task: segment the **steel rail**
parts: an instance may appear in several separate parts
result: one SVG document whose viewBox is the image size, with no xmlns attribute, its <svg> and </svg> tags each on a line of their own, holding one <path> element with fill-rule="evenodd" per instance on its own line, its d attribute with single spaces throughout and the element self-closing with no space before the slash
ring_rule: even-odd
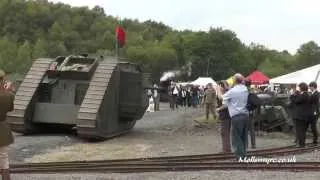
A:
<svg viewBox="0 0 320 180">
<path fill-rule="evenodd" d="M 96 165 L 89 164 L 76 167 L 65 166 L 57 167 L 51 168 L 53 167 L 21 168 L 16 168 L 11 170 L 11 173 L 38 173 L 79 172 L 92 172 L 115 173 L 133 173 L 150 172 L 173 171 L 183 171 L 216 170 L 279 170 L 283 170 L 306 171 L 320 171 L 320 162 L 307 162 L 285 163 L 248 163 L 226 162 L 177 162 L 173 163 L 167 162 L 150 162 L 147 164 L 137 164 L 133 163 L 129 164 L 120 164 L 116 165 L 112 164 Z"/>
<path fill-rule="evenodd" d="M 15 164 L 10 165 L 13 168 L 30 167 L 49 167 L 60 166 L 61 164 L 74 166 L 86 164 L 90 163 L 91 164 L 119 164 L 132 162 L 138 163 L 138 162 L 142 163 L 149 162 L 181 162 L 204 161 L 213 161 L 222 160 L 235 159 L 235 155 L 231 153 L 220 153 L 216 154 L 204 154 L 198 155 L 176 156 L 161 157 L 149 158 L 123 159 L 111 160 L 85 161 L 80 161 L 58 162 L 37 163 Z M 303 148 L 292 148 L 292 146 L 283 147 L 279 148 L 264 149 L 253 151 L 251 151 L 247 154 L 250 156 L 261 156 L 265 157 L 272 156 L 282 156 L 292 154 L 299 154 L 315 150 L 320 149 L 320 145 L 316 146 L 310 146 Z"/>
</svg>

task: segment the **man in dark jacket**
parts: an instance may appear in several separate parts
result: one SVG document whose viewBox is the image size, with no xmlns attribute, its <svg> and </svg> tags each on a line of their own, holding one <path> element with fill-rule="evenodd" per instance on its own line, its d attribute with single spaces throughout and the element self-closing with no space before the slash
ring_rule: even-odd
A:
<svg viewBox="0 0 320 180">
<path fill-rule="evenodd" d="M 310 99 L 311 101 L 312 111 L 313 113 L 310 119 L 309 120 L 309 124 L 311 125 L 311 129 L 313 134 L 313 144 L 317 144 L 318 136 L 317 125 L 317 121 L 319 117 L 319 92 L 317 90 L 317 83 L 315 82 L 311 82 L 309 85 L 309 87 L 311 91 Z"/>
<path fill-rule="evenodd" d="M 313 115 L 310 101 L 310 97 L 307 91 L 308 91 L 308 85 L 305 83 L 300 83 L 298 87 L 299 87 L 299 91 L 298 89 L 294 94 L 290 96 L 290 100 L 292 105 L 292 117 L 296 124 L 296 129 L 297 147 L 305 147 L 306 133 L 308 126 L 308 119 Z"/>
<path fill-rule="evenodd" d="M 256 94 L 250 89 L 251 83 L 252 82 L 248 79 L 245 79 L 245 85 L 247 86 L 249 93 L 248 99 L 248 103 L 247 107 L 249 111 L 249 128 L 250 140 L 252 149 L 255 149 L 256 147 L 256 142 L 254 124 L 256 116 L 257 118 L 258 111 L 260 107 L 259 104 L 261 104 L 260 100 Z M 259 106 L 257 107 L 252 107 L 254 106 Z M 248 143 L 248 141 L 246 142 Z M 248 144 L 246 145 L 248 146 Z"/>
<path fill-rule="evenodd" d="M 1 69 L 0 71 L 0 167 L 2 178 L 2 180 L 10 180 L 9 162 L 8 157 L 8 149 L 9 145 L 13 143 L 13 136 L 11 131 L 6 121 L 6 113 L 13 110 L 13 103 L 14 95 L 8 90 L 13 88 L 7 86 L 4 79 L 5 74 Z"/>
</svg>

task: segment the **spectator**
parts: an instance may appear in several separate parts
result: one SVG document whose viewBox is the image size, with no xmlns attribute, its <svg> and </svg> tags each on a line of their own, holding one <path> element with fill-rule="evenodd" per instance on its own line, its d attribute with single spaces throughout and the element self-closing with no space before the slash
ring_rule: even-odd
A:
<svg viewBox="0 0 320 180">
<path fill-rule="evenodd" d="M 300 83 L 296 92 L 292 95 L 291 94 L 290 98 L 292 109 L 292 117 L 296 125 L 296 133 L 297 147 L 305 147 L 306 132 L 308 127 L 308 120 L 312 115 L 313 114 L 311 105 L 310 101 L 310 97 L 308 93 L 308 85 L 305 83 Z"/>
<path fill-rule="evenodd" d="M 221 122 L 221 129 L 222 147 L 222 151 L 226 153 L 231 152 L 230 135 L 231 124 L 231 120 L 228 109 L 225 105 L 224 108 L 221 108 L 219 112 L 219 119 Z M 217 88 L 218 90 L 218 108 L 222 107 L 222 96 L 224 94 L 228 91 L 228 86 L 227 81 L 222 81 L 218 83 L 219 87 Z"/>
<path fill-rule="evenodd" d="M 310 97 L 312 109 L 313 113 L 310 119 L 308 120 L 311 125 L 311 129 L 313 134 L 313 144 L 317 144 L 318 137 L 317 122 L 317 121 L 319 117 L 319 97 L 320 99 L 319 92 L 317 90 L 317 83 L 315 82 L 311 82 L 309 85 L 309 87 L 311 91 L 311 95 Z"/>
<path fill-rule="evenodd" d="M 159 88 L 157 84 L 154 84 L 153 89 L 153 94 L 154 104 L 155 108 L 154 109 L 155 111 L 159 111 L 161 109 L 159 108 L 160 102 L 160 97 Z"/>
<path fill-rule="evenodd" d="M 248 91 L 247 87 L 243 83 L 244 77 L 240 74 L 234 75 L 235 83 L 234 87 L 227 92 L 223 95 L 223 106 L 218 109 L 218 113 L 224 106 L 228 107 L 229 114 L 231 118 L 231 125 L 232 145 L 234 149 L 238 161 L 241 158 L 245 158 L 246 154 L 248 136 L 249 114 L 247 109 Z"/>
<path fill-rule="evenodd" d="M 9 145 L 13 143 L 14 139 L 11 131 L 6 121 L 6 116 L 7 112 L 12 111 L 14 106 L 13 104 L 14 96 L 12 92 L 9 91 L 15 88 L 11 88 L 12 84 L 8 86 L 5 81 L 4 76 L 5 78 L 5 74 L 1 69 L 0 71 L 0 165 L 2 180 L 10 180 L 10 175 L 9 164 L 8 153 Z"/>
<path fill-rule="evenodd" d="M 204 101 L 206 109 L 206 118 L 207 122 L 209 118 L 209 113 L 211 112 L 213 116 L 214 119 L 216 119 L 216 108 L 217 104 L 216 100 L 217 102 L 216 92 L 211 83 L 207 85 L 209 86 L 208 87 L 204 93 L 205 93 L 204 96 Z"/>
</svg>

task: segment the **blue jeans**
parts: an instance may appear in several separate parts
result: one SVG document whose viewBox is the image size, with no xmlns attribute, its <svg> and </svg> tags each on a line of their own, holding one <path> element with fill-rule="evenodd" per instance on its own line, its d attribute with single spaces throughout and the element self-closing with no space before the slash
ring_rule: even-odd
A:
<svg viewBox="0 0 320 180">
<path fill-rule="evenodd" d="M 192 96 L 192 104 L 195 108 L 198 104 L 198 97 L 196 96 Z"/>
<path fill-rule="evenodd" d="M 245 114 L 239 114 L 232 117 L 231 118 L 231 127 L 232 141 L 232 145 L 234 149 L 237 159 L 238 160 L 241 158 L 239 157 L 243 158 L 246 156 L 247 144 L 248 139 L 249 119 L 249 115 Z"/>
</svg>

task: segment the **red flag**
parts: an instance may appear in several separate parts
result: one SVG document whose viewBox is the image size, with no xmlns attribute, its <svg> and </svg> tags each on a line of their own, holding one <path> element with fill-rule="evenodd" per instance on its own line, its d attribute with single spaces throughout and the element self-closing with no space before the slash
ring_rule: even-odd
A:
<svg viewBox="0 0 320 180">
<path fill-rule="evenodd" d="M 117 25 L 116 30 L 116 39 L 119 46 L 119 47 L 123 47 L 125 45 L 126 35 L 126 34 L 123 28 L 119 25 Z"/>
</svg>

